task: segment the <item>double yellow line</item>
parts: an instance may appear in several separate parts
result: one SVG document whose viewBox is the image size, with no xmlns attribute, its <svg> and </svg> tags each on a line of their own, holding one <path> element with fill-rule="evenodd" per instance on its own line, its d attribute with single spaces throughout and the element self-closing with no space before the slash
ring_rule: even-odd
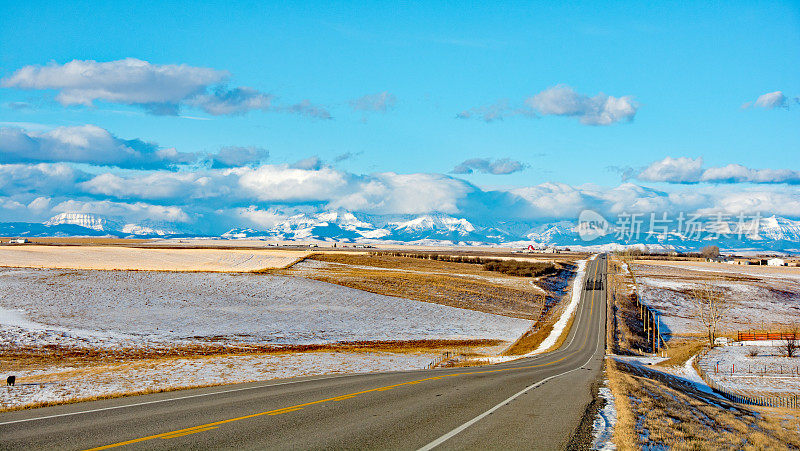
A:
<svg viewBox="0 0 800 451">
<path fill-rule="evenodd" d="M 427 381 L 440 380 L 447 377 L 491 373 L 515 370 L 529 369 L 548 366 L 560 362 L 584 349 L 588 339 L 588 333 L 579 348 L 556 360 L 542 364 L 510 368 L 465 372 L 430 377 L 402 383 L 356 392 L 291 406 L 209 423 L 197 426 L 120 442 L 89 449 L 88 451 L 103 450 L 138 443 L 155 439 L 171 439 L 185 436 L 218 428 L 220 425 L 267 415 L 272 416 L 298 411 L 310 406 L 331 402 L 335 402 L 347 400 L 363 394 L 387 391 L 403 386 L 412 385 Z M 596 293 L 592 292 L 589 318 L 593 318 L 593 307 Z M 596 278 L 599 265 L 595 260 L 594 278 Z"/>
</svg>

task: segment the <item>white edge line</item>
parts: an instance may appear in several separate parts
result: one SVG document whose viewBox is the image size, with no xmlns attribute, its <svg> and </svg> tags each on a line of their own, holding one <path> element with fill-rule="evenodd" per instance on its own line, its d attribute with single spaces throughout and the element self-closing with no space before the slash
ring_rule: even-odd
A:
<svg viewBox="0 0 800 451">
<path fill-rule="evenodd" d="M 299 383 L 340 378 L 355 375 L 353 374 L 344 374 L 342 375 L 330 376 L 311 379 L 300 380 L 249 387 L 219 391 L 210 393 L 204 393 L 151 401 L 116 406 L 59 414 L 16 420 L 5 422 L 1 422 L 0 426 L 4 425 L 34 421 L 60 417 L 70 416 L 105 411 L 139 406 L 181 400 L 193 398 L 217 395 L 249 390 L 265 388 Z"/>
<path fill-rule="evenodd" d="M 426 445 L 417 451 L 430 451 L 471 426 L 530 390 L 536 388 L 548 381 L 561 376 L 568 374 L 585 366 L 594 358 L 599 348 L 601 334 L 598 333 L 598 338 L 595 350 L 583 364 L 570 370 L 554 375 L 548 377 L 527 387 L 503 401 L 499 403 L 490 409 Z"/>
</svg>

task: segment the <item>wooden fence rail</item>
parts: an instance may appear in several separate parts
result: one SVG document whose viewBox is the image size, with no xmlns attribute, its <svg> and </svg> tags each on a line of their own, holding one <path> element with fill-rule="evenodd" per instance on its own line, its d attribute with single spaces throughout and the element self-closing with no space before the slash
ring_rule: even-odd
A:
<svg viewBox="0 0 800 451">
<path fill-rule="evenodd" d="M 737 341 L 748 341 L 771 340 L 784 340 L 791 339 L 800 340 L 800 333 L 782 332 L 743 332 L 739 331 L 737 334 Z"/>
</svg>

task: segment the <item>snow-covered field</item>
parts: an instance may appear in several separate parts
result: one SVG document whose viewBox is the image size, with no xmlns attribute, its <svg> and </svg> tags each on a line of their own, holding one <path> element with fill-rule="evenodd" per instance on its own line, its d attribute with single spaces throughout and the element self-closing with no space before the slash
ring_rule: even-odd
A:
<svg viewBox="0 0 800 451">
<path fill-rule="evenodd" d="M 655 260 L 648 260 L 647 264 L 658 266 L 666 266 L 676 268 L 680 268 L 691 271 L 706 272 L 752 276 L 756 277 L 800 279 L 800 267 L 780 266 L 740 265 L 723 263 L 699 261 Z"/>
<path fill-rule="evenodd" d="M 733 304 L 721 324 L 721 332 L 734 332 L 753 328 L 776 329 L 789 326 L 800 321 L 800 279 L 789 273 L 778 272 L 736 271 L 745 267 L 722 264 L 711 264 L 704 266 L 678 265 L 672 266 L 663 262 L 656 264 L 638 262 L 631 267 L 640 285 L 640 293 L 644 302 L 662 313 L 661 320 L 668 330 L 666 334 L 701 333 L 702 328 L 695 318 L 695 312 L 691 300 L 691 290 L 707 284 L 723 288 L 726 296 Z"/>
<path fill-rule="evenodd" d="M 24 245 L 22 246 L 0 246 L 0 266 L 9 267 L 90 269 L 113 270 L 188 271 L 212 271 L 217 272 L 252 271 L 270 268 L 283 268 L 309 253 L 304 251 L 278 250 L 200 249 L 168 249 L 138 248 L 115 246 L 52 246 Z"/>
<path fill-rule="evenodd" d="M 186 387 L 266 380 L 271 379 L 330 374 L 367 372 L 423 368 L 431 359 L 433 355 L 375 352 L 352 353 L 344 352 L 310 352 L 270 355 L 218 356 L 166 359 L 146 359 L 108 365 L 95 365 L 75 367 L 50 367 L 43 369 L 16 372 L 17 386 L 0 388 L 0 409 L 49 402 L 59 402 L 135 392 L 155 391 Z"/>
<path fill-rule="evenodd" d="M 800 394 L 800 357 L 789 358 L 781 356 L 777 348 L 773 346 L 741 346 L 734 345 L 712 348 L 698 363 L 708 377 L 718 384 L 734 391 L 745 393 L 789 393 Z M 751 350 L 758 350 L 758 355 L 752 357 L 748 355 Z"/>
<path fill-rule="evenodd" d="M 335 351 L 329 350 L 289 353 L 269 353 L 193 355 L 191 350 L 215 345 L 252 347 L 378 341 L 464 339 L 514 340 L 531 327 L 531 321 L 372 293 L 299 277 L 244 273 L 216 273 L 0 268 L 0 349 L 12 350 L 24 360 L 5 362 L 12 365 L 19 386 L 0 390 L 0 408 L 134 392 L 321 374 L 424 368 L 440 351 L 436 350 Z M 55 359 L 41 359 L 54 347 L 87 356 L 95 351 L 114 352 L 115 359 L 73 357 L 68 365 Z M 179 350 L 157 358 L 149 350 Z M 28 355 L 39 356 L 21 364 Z M 7 376 L 7 366 L 0 376 Z"/>
<path fill-rule="evenodd" d="M 31 269 L 0 269 L 0 308 L 6 310 L 0 317 L 4 325 L 0 334 L 0 346 L 32 346 L 50 343 L 74 346 L 133 346 L 160 342 L 199 341 L 206 343 L 210 340 L 266 344 L 300 344 L 371 340 L 393 340 L 482 338 L 512 341 L 530 327 L 531 321 L 376 294 L 303 278 L 256 274 L 197 273 Z"/>
</svg>

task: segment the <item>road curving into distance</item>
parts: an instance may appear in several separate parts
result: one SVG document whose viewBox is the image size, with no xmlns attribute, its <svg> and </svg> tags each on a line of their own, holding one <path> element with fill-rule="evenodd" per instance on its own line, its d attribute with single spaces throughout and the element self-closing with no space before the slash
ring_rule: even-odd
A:
<svg viewBox="0 0 800 451">
<path fill-rule="evenodd" d="M 298 449 L 342 448 L 437 449 L 493 448 L 560 449 L 566 447 L 592 399 L 591 386 L 600 377 L 604 354 L 606 299 L 606 257 L 601 255 L 586 264 L 586 281 L 601 280 L 601 284 L 585 284 L 572 328 L 564 344 L 556 351 L 501 364 L 475 367 L 312 377 L 222 386 L 88 402 L 0 414 L 0 449 L 173 449 L 177 448 Z"/>
</svg>

